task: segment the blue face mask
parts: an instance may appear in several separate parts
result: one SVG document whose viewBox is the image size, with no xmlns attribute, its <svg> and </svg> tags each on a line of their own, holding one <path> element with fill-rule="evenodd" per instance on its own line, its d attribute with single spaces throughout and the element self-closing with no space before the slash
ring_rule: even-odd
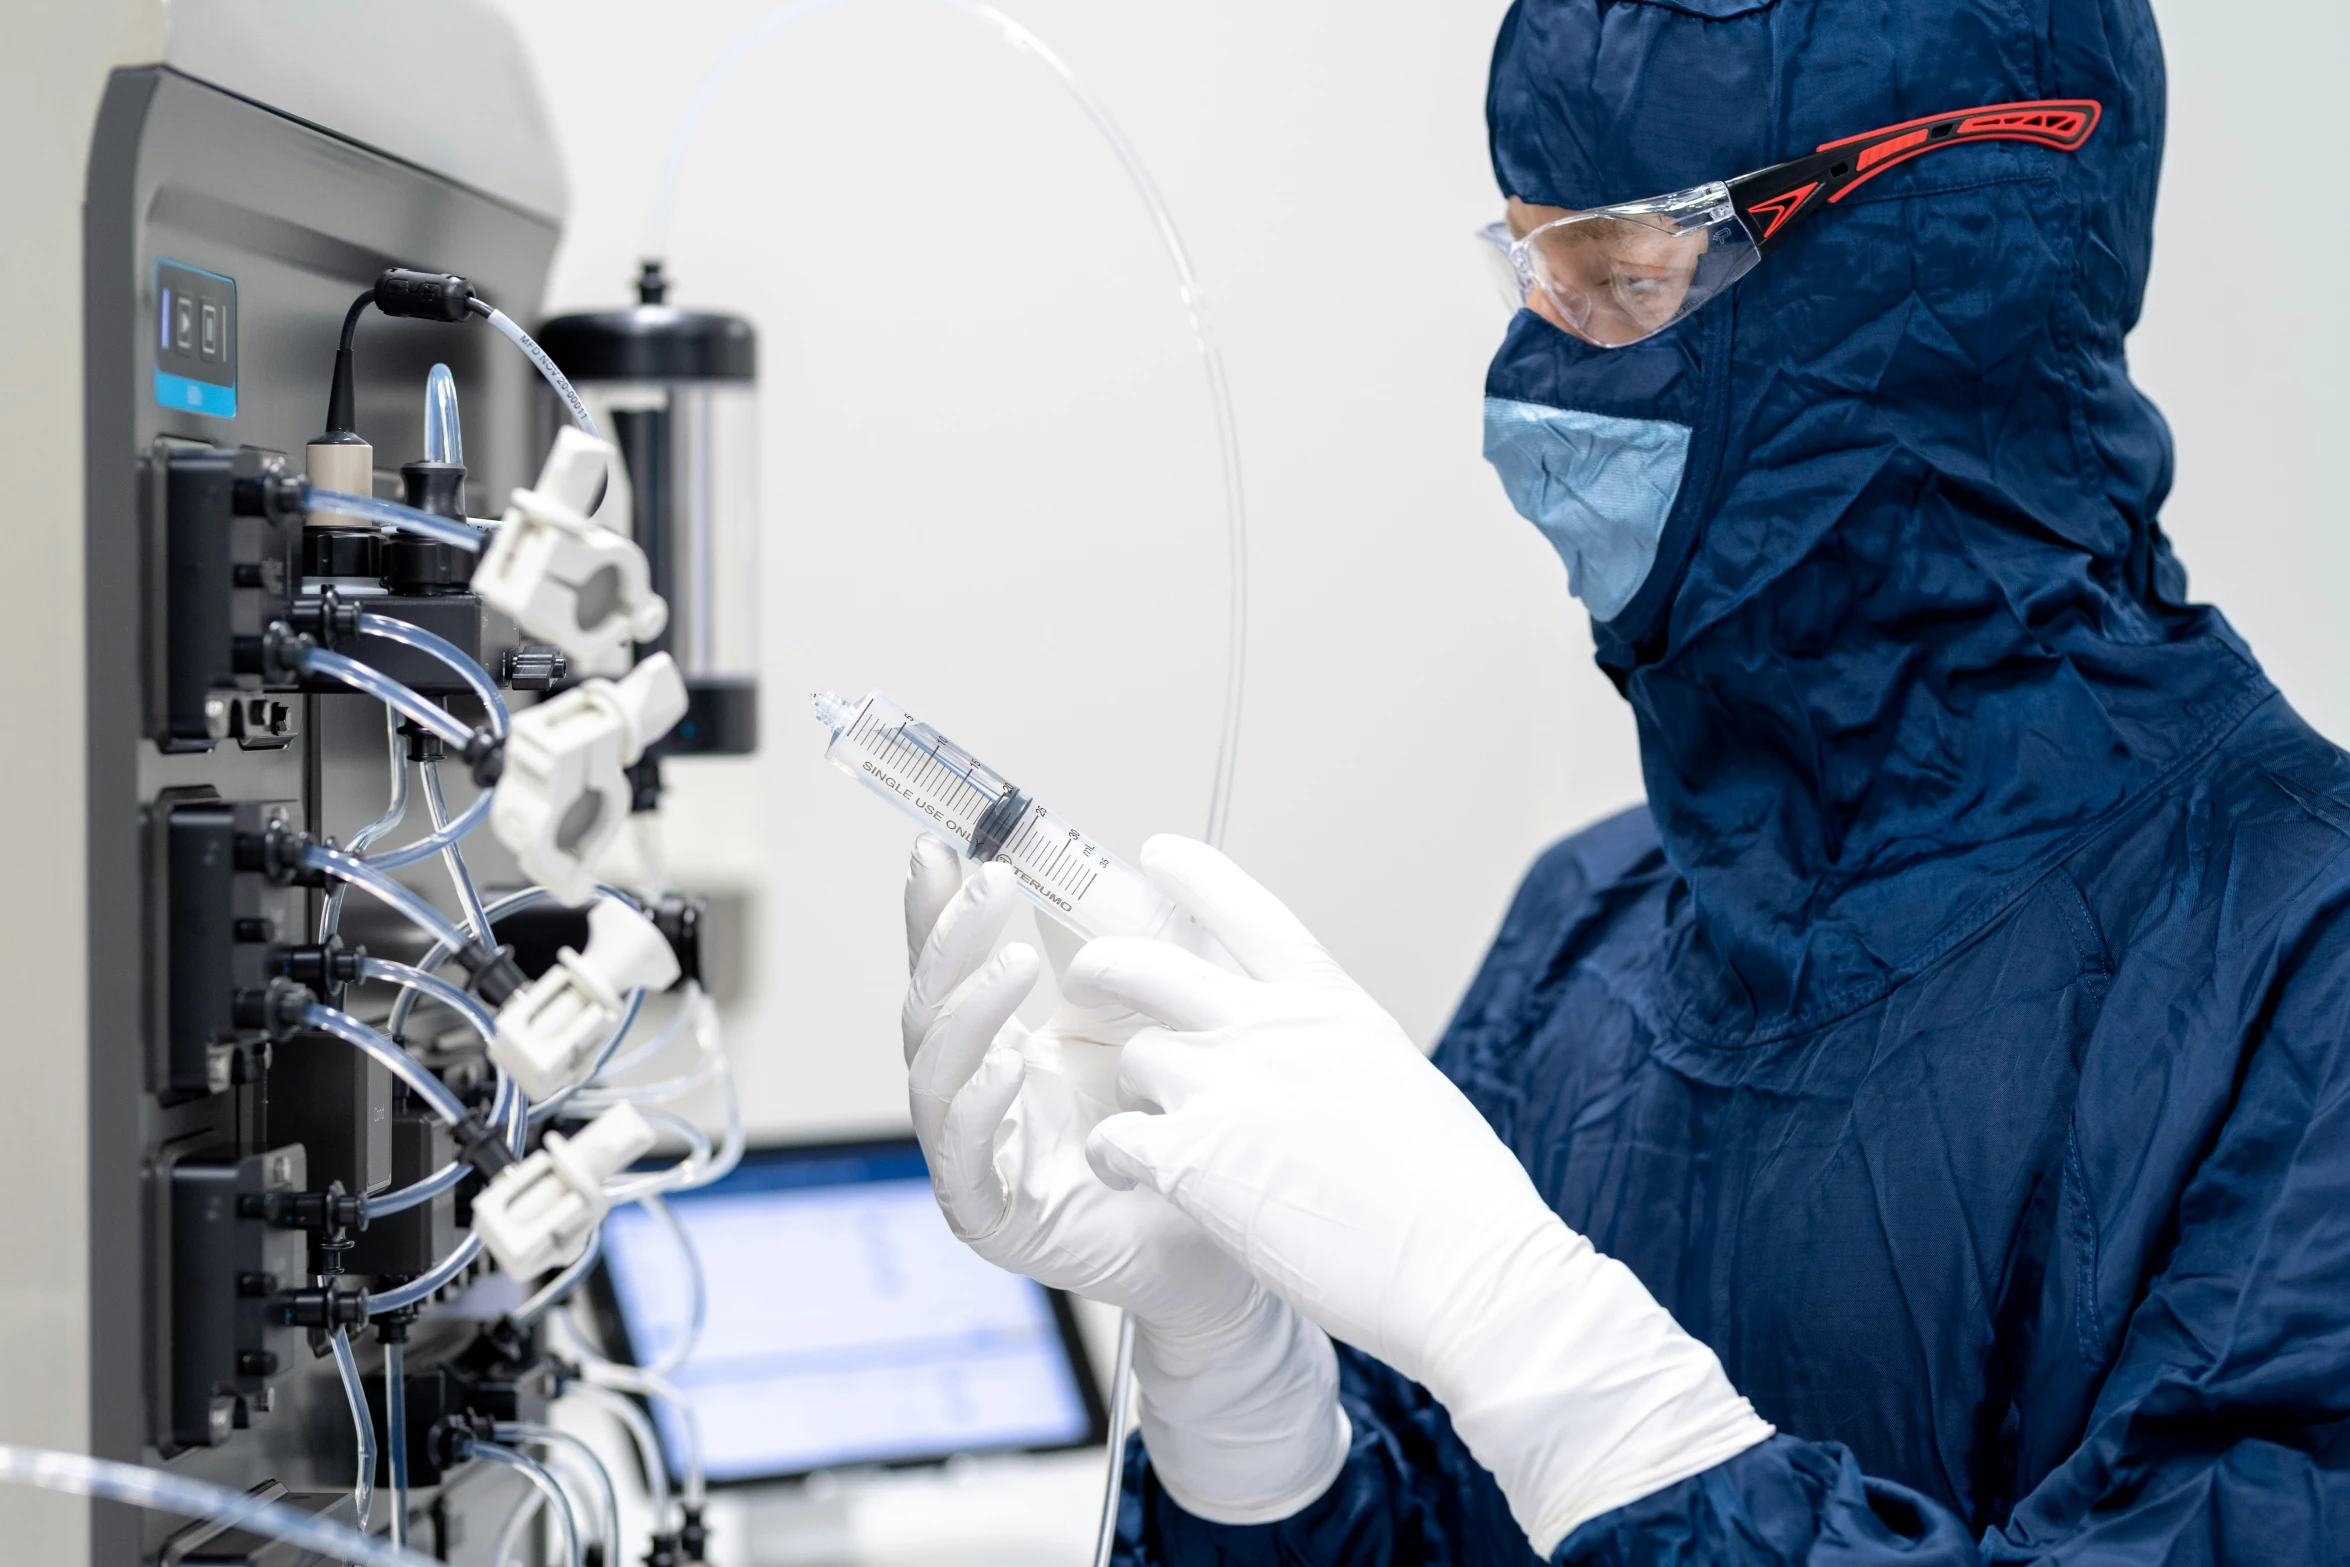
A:
<svg viewBox="0 0 2350 1567">
<path fill-rule="evenodd" d="M 1611 621 L 1629 604 L 1654 569 L 1661 535 L 1678 498 L 1689 457 L 1692 427 L 1665 420 L 1618 417 L 1487 396 L 1484 415 L 1484 456 L 1495 468 L 1516 510 L 1539 528 L 1567 565 L 1569 590 L 1598 622 Z"/>
</svg>

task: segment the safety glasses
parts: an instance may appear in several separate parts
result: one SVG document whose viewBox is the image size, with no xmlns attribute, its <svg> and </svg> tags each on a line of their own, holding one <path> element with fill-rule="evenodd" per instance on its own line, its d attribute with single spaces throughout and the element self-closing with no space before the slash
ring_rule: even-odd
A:
<svg viewBox="0 0 2350 1567">
<path fill-rule="evenodd" d="M 1517 237 L 1501 222 L 1480 231 L 1509 309 L 1531 309 L 1574 335 L 1603 348 L 1622 347 L 1663 331 L 1725 290 L 1786 239 L 1798 224 L 1899 163 L 1943 147 L 1997 140 L 2027 141 L 2070 153 L 2084 143 L 2102 116 L 2097 101 L 2065 100 L 2004 104 L 1919 119 L 1824 144 L 1812 154 L 1734 178 L 1646 200 L 1562 214 Z"/>
</svg>

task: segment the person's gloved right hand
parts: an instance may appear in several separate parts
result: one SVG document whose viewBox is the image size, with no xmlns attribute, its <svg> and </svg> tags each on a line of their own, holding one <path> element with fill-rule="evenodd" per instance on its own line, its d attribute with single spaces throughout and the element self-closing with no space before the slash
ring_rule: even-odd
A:
<svg viewBox="0 0 2350 1567">
<path fill-rule="evenodd" d="M 1039 976 L 1037 953 L 1019 943 L 987 956 L 1021 901 L 1007 868 L 988 864 L 965 882 L 954 847 L 926 834 L 915 845 L 904 900 L 912 974 L 902 1012 L 913 1118 L 943 1212 L 955 1234 L 996 1265 L 1131 1313 L 1136 1326 L 1135 1364 L 1142 1430 L 1162 1484 L 1182 1507 L 1212 1521 L 1255 1524 L 1288 1516 L 1322 1493 L 1343 1465 L 1351 1436 L 1336 1397 L 1336 1361 L 1327 1337 L 1272 1294 L 1156 1193 L 1107 1188 L 1086 1164 L 1085 1137 L 1113 1111 L 1118 1044 L 1144 1020 L 1064 1003 L 1044 1028 L 1028 1031 L 1012 1015 Z M 1043 920 L 1038 927 L 1074 953 L 1076 939 Z"/>
<path fill-rule="evenodd" d="M 1485 1118 L 1273 896 L 1208 845 L 1162 835 L 1145 843 L 1140 864 L 1246 971 L 1233 974 L 1164 943 L 1107 937 L 1088 944 L 1069 966 L 1065 990 L 1080 1002 L 1130 1008 L 1166 1025 L 1134 1034 L 1121 1053 L 1120 1092 L 1132 1111 L 1102 1120 L 1088 1142 L 1093 1164 L 1109 1181 L 1165 1194 L 1278 1293 L 1335 1336 L 1375 1355 L 1433 1392 L 1473 1454 L 1492 1472 L 1538 1554 L 1546 1557 L 1577 1524 L 1720 1463 L 1773 1434 L 1730 1383 L 1713 1351 L 1684 1331 L 1625 1266 L 1597 1252 L 1555 1214 Z"/>
</svg>

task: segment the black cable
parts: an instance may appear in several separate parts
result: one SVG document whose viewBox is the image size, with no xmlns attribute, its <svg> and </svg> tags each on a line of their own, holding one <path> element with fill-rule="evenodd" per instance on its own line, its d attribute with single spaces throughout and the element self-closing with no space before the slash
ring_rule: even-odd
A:
<svg viewBox="0 0 2350 1567">
<path fill-rule="evenodd" d="M 344 318 L 332 374 L 324 440 L 335 443 L 339 436 L 355 441 L 354 341 L 357 324 L 362 313 L 376 302 L 376 290 L 372 286 L 354 300 Z"/>
</svg>

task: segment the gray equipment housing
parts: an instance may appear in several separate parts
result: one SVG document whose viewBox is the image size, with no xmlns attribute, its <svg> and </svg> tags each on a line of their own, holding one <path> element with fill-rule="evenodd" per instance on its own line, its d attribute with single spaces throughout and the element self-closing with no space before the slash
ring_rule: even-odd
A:
<svg viewBox="0 0 2350 1567">
<path fill-rule="evenodd" d="M 182 3 L 168 63 L 114 72 L 90 143 L 85 214 L 87 763 L 89 1391 L 91 1453 L 190 1474 L 348 1519 L 356 1443 L 336 1365 L 306 1330 L 263 1321 L 252 1279 L 319 1268 L 312 1237 L 245 1218 L 255 1198 L 341 1178 L 347 1190 L 386 1188 L 399 1168 L 447 1158 L 354 1051 L 302 1036 L 240 1055 L 182 1049 L 189 974 L 259 962 L 315 930 L 322 894 L 240 881 L 223 903 L 201 903 L 208 854 L 275 813 L 318 836 L 343 836 L 381 809 L 386 771 L 382 709 L 361 696 L 300 692 L 231 700 L 233 727 L 214 743 L 168 742 L 157 730 L 188 579 L 175 569 L 169 516 L 188 453 L 217 447 L 240 474 L 274 452 L 297 474 L 326 409 L 329 370 L 344 310 L 388 266 L 458 272 L 515 319 L 534 320 L 564 211 L 559 166 L 514 41 L 484 8 L 458 1 L 404 8 L 390 30 L 430 39 L 435 16 L 468 30 L 445 40 L 456 78 L 405 80 L 372 68 L 318 78 L 324 45 L 368 51 L 388 20 L 348 6 Z M 461 393 L 473 510 L 488 511 L 535 470 L 528 363 L 486 328 L 369 317 L 358 327 L 358 427 L 375 444 L 378 494 L 396 496 L 396 467 L 422 454 L 422 392 L 429 365 L 450 364 Z M 92 1517 L 90 1562 L 305 1562 L 309 1557 L 127 1508 L 97 1507 Z M 413 1494 L 412 1541 L 453 1561 L 485 1561 L 517 1483 L 474 1463 Z M 495 1375 L 458 1362 L 483 1325 L 431 1306 L 409 1339 L 410 1380 Z M 421 944 L 389 921 L 363 927 L 356 895 L 348 934 L 381 956 L 409 958 Z M 446 1198 L 415 1221 L 421 1247 L 445 1246 L 453 1217 Z M 528 1418 L 545 1391 L 528 1376 L 504 1391 Z M 371 1332 L 354 1335 L 378 1401 L 380 1356 Z M 272 57 L 298 106 L 264 102 Z M 436 862 L 409 874 L 446 909 Z M 480 632 L 485 660 L 512 632 L 489 617 Z M 234 908 L 227 936 L 189 911 Z M 182 301 L 194 347 L 174 341 Z M 354 989 L 352 1010 L 381 1013 Z"/>
</svg>

